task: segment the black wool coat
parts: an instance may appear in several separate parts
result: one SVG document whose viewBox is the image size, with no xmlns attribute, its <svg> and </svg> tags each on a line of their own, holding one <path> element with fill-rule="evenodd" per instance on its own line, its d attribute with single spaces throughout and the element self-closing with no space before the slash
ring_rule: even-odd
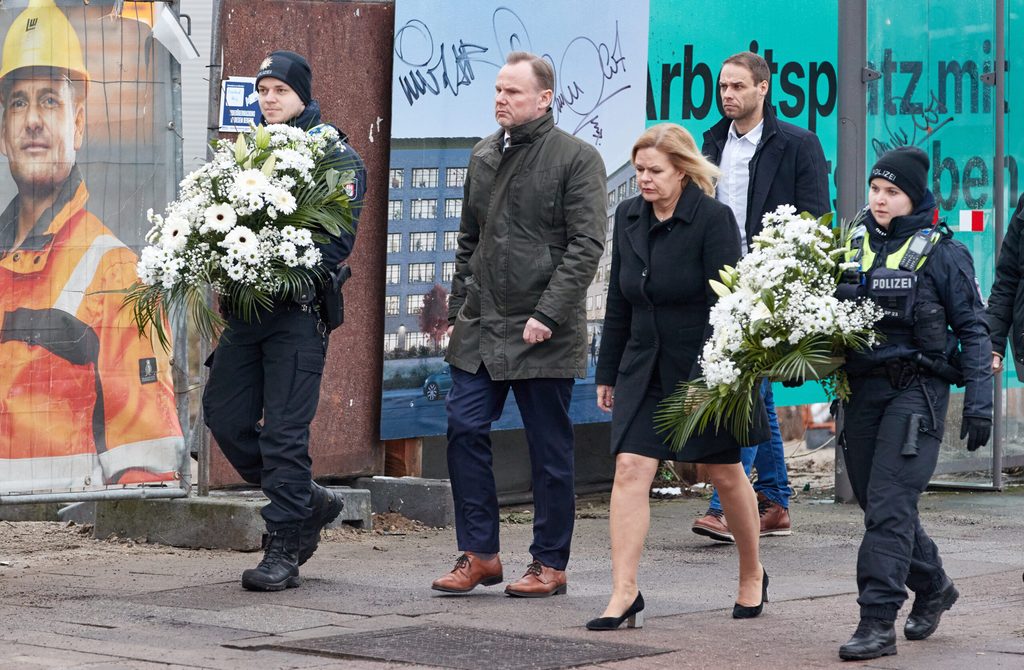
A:
<svg viewBox="0 0 1024 670">
<path fill-rule="evenodd" d="M 701 375 L 698 357 L 711 331 L 708 321 L 710 309 L 717 298 L 707 281 L 719 278 L 718 270 L 725 265 L 735 265 L 740 256 L 740 239 L 732 211 L 690 182 L 685 185 L 672 218 L 658 223 L 651 205 L 638 196 L 620 203 L 615 215 L 615 233 L 608 297 L 595 383 L 615 387 L 611 448 L 616 454 L 632 420 L 650 420 L 650 416 L 637 415 L 656 369 L 664 397 L 674 391 L 680 381 L 689 381 Z M 683 448 L 680 460 L 692 460 L 740 446 L 753 445 L 768 439 L 767 416 L 759 394 L 755 394 L 754 421 L 746 441 L 742 445 L 724 428 L 716 433 L 710 430 L 691 439 Z"/>
<path fill-rule="evenodd" d="M 999 252 L 994 281 L 987 306 L 987 316 L 993 351 L 1005 355 L 1008 339 L 1010 344 L 1018 378 L 1024 381 L 1024 244 L 1021 239 L 1024 234 L 1024 195 L 1022 195 L 1009 221 L 1008 228 Z"/>
</svg>

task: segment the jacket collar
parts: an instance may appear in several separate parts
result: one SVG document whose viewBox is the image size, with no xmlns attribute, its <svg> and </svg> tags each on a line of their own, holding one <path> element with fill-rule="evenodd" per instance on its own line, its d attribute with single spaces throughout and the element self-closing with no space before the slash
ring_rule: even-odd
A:
<svg viewBox="0 0 1024 670">
<path fill-rule="evenodd" d="M 510 137 L 510 148 L 531 143 L 543 136 L 554 128 L 553 111 L 549 108 L 542 116 L 526 123 L 508 129 Z M 491 141 L 487 148 L 492 151 L 501 154 L 504 143 L 505 129 L 501 128 L 491 136 Z"/>
<path fill-rule="evenodd" d="M 317 100 L 311 100 L 300 114 L 287 122 L 287 125 L 303 129 L 307 131 L 322 123 L 321 107 Z M 348 142 L 348 136 L 343 131 L 332 125 L 339 134 L 341 141 Z M 266 125 L 265 119 L 261 119 L 261 125 Z"/>
<path fill-rule="evenodd" d="M 31 251 L 43 250 L 52 240 L 56 233 L 73 212 L 83 208 L 88 197 L 77 163 L 72 168 L 67 179 L 63 183 L 52 206 L 41 215 L 26 238 L 18 248 L 22 250 Z M 20 207 L 20 196 L 16 195 L 6 208 L 0 215 L 0 251 L 11 251 L 13 246 L 18 224 L 18 214 Z M 74 207 L 68 208 L 68 203 L 72 203 Z"/>
<path fill-rule="evenodd" d="M 772 107 L 766 98 L 763 104 L 763 126 L 762 135 L 758 147 L 758 152 L 774 136 L 778 133 L 779 124 Z M 719 158 L 725 144 L 732 121 L 729 117 L 724 117 L 704 133 L 705 140 L 710 140 L 716 145 Z"/>
<path fill-rule="evenodd" d="M 652 205 L 640 196 L 634 198 L 626 212 L 626 235 L 633 249 L 642 260 L 645 266 L 649 264 L 649 236 L 652 229 L 677 222 L 688 224 L 695 221 L 701 198 L 702 191 L 691 179 L 684 187 L 671 218 L 663 223 L 658 223 L 654 215 Z"/>
</svg>

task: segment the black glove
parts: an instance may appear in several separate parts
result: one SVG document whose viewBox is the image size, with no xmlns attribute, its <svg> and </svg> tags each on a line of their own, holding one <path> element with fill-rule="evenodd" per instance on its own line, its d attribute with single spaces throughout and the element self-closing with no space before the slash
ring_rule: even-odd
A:
<svg viewBox="0 0 1024 670">
<path fill-rule="evenodd" d="M 992 423 L 991 419 L 972 417 L 963 417 L 962 426 L 960 436 L 961 439 L 967 438 L 967 449 L 972 452 L 988 443 L 991 433 L 991 429 Z"/>
</svg>

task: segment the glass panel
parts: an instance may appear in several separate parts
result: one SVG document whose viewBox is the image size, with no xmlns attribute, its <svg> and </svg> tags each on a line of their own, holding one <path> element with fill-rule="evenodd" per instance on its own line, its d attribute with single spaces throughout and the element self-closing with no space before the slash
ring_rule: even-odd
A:
<svg viewBox="0 0 1024 670">
<path fill-rule="evenodd" d="M 993 87 L 981 81 L 984 73 L 992 70 L 994 55 L 993 2 L 964 3 L 957 0 L 933 0 L 928 2 L 904 3 L 873 1 L 868 3 L 867 29 L 869 65 L 882 76 L 868 85 L 866 166 L 869 170 L 879 155 L 892 148 L 909 145 L 923 149 L 930 157 L 931 188 L 937 200 L 940 215 L 973 256 L 981 291 L 987 296 L 994 276 L 994 245 L 992 168 L 995 150 Z M 971 454 L 959 438 L 963 405 L 963 389 L 953 388 L 935 480 L 991 482 L 991 444 Z"/>
</svg>

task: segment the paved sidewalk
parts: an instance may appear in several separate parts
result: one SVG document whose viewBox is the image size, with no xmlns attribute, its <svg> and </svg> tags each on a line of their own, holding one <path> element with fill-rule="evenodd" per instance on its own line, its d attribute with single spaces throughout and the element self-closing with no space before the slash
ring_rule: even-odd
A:
<svg viewBox="0 0 1024 670">
<path fill-rule="evenodd" d="M 4 526 L 19 537 L 0 548 L 0 669 L 71 668 L 237 668 L 267 670 L 282 668 L 409 668 L 415 665 L 319 655 L 281 648 L 305 639 L 364 633 L 363 644 L 420 652 L 423 665 L 472 668 L 551 667 L 551 658 L 621 657 L 638 651 L 657 654 L 582 666 L 646 670 L 662 668 L 856 668 L 839 662 L 836 653 L 856 625 L 854 569 L 861 527 L 858 507 L 800 502 L 793 505 L 794 536 L 763 540 L 763 561 L 771 577 L 770 601 L 762 618 L 737 622 L 728 617 L 734 596 L 735 552 L 731 546 L 712 543 L 691 533 L 688 526 L 706 507 L 701 500 L 654 501 L 652 527 L 640 577 L 649 615 L 644 629 L 591 634 L 581 625 L 604 608 L 609 586 L 606 501 L 596 497 L 581 502 L 567 596 L 536 600 L 506 598 L 499 587 L 481 588 L 469 596 L 443 597 L 428 589 L 432 579 L 451 567 L 455 554 L 453 529 L 425 529 L 396 534 L 333 531 L 303 570 L 304 586 L 271 595 L 242 591 L 238 574 L 258 561 L 258 555 L 93 541 L 55 523 Z M 923 523 L 938 543 L 962 597 L 930 640 L 918 642 L 898 641 L 898 655 L 858 665 L 871 668 L 982 669 L 1024 667 L 1024 490 L 1000 494 L 932 493 L 922 498 Z M 520 576 L 529 560 L 530 525 L 522 514 L 502 527 L 506 580 Z M 468 637 L 436 630 L 454 626 L 501 633 L 489 648 L 461 657 L 459 643 Z M 539 643 L 546 650 L 524 659 L 524 648 Z M 352 654 L 348 637 L 336 649 Z M 415 633 L 405 642 L 390 636 Z"/>
</svg>

